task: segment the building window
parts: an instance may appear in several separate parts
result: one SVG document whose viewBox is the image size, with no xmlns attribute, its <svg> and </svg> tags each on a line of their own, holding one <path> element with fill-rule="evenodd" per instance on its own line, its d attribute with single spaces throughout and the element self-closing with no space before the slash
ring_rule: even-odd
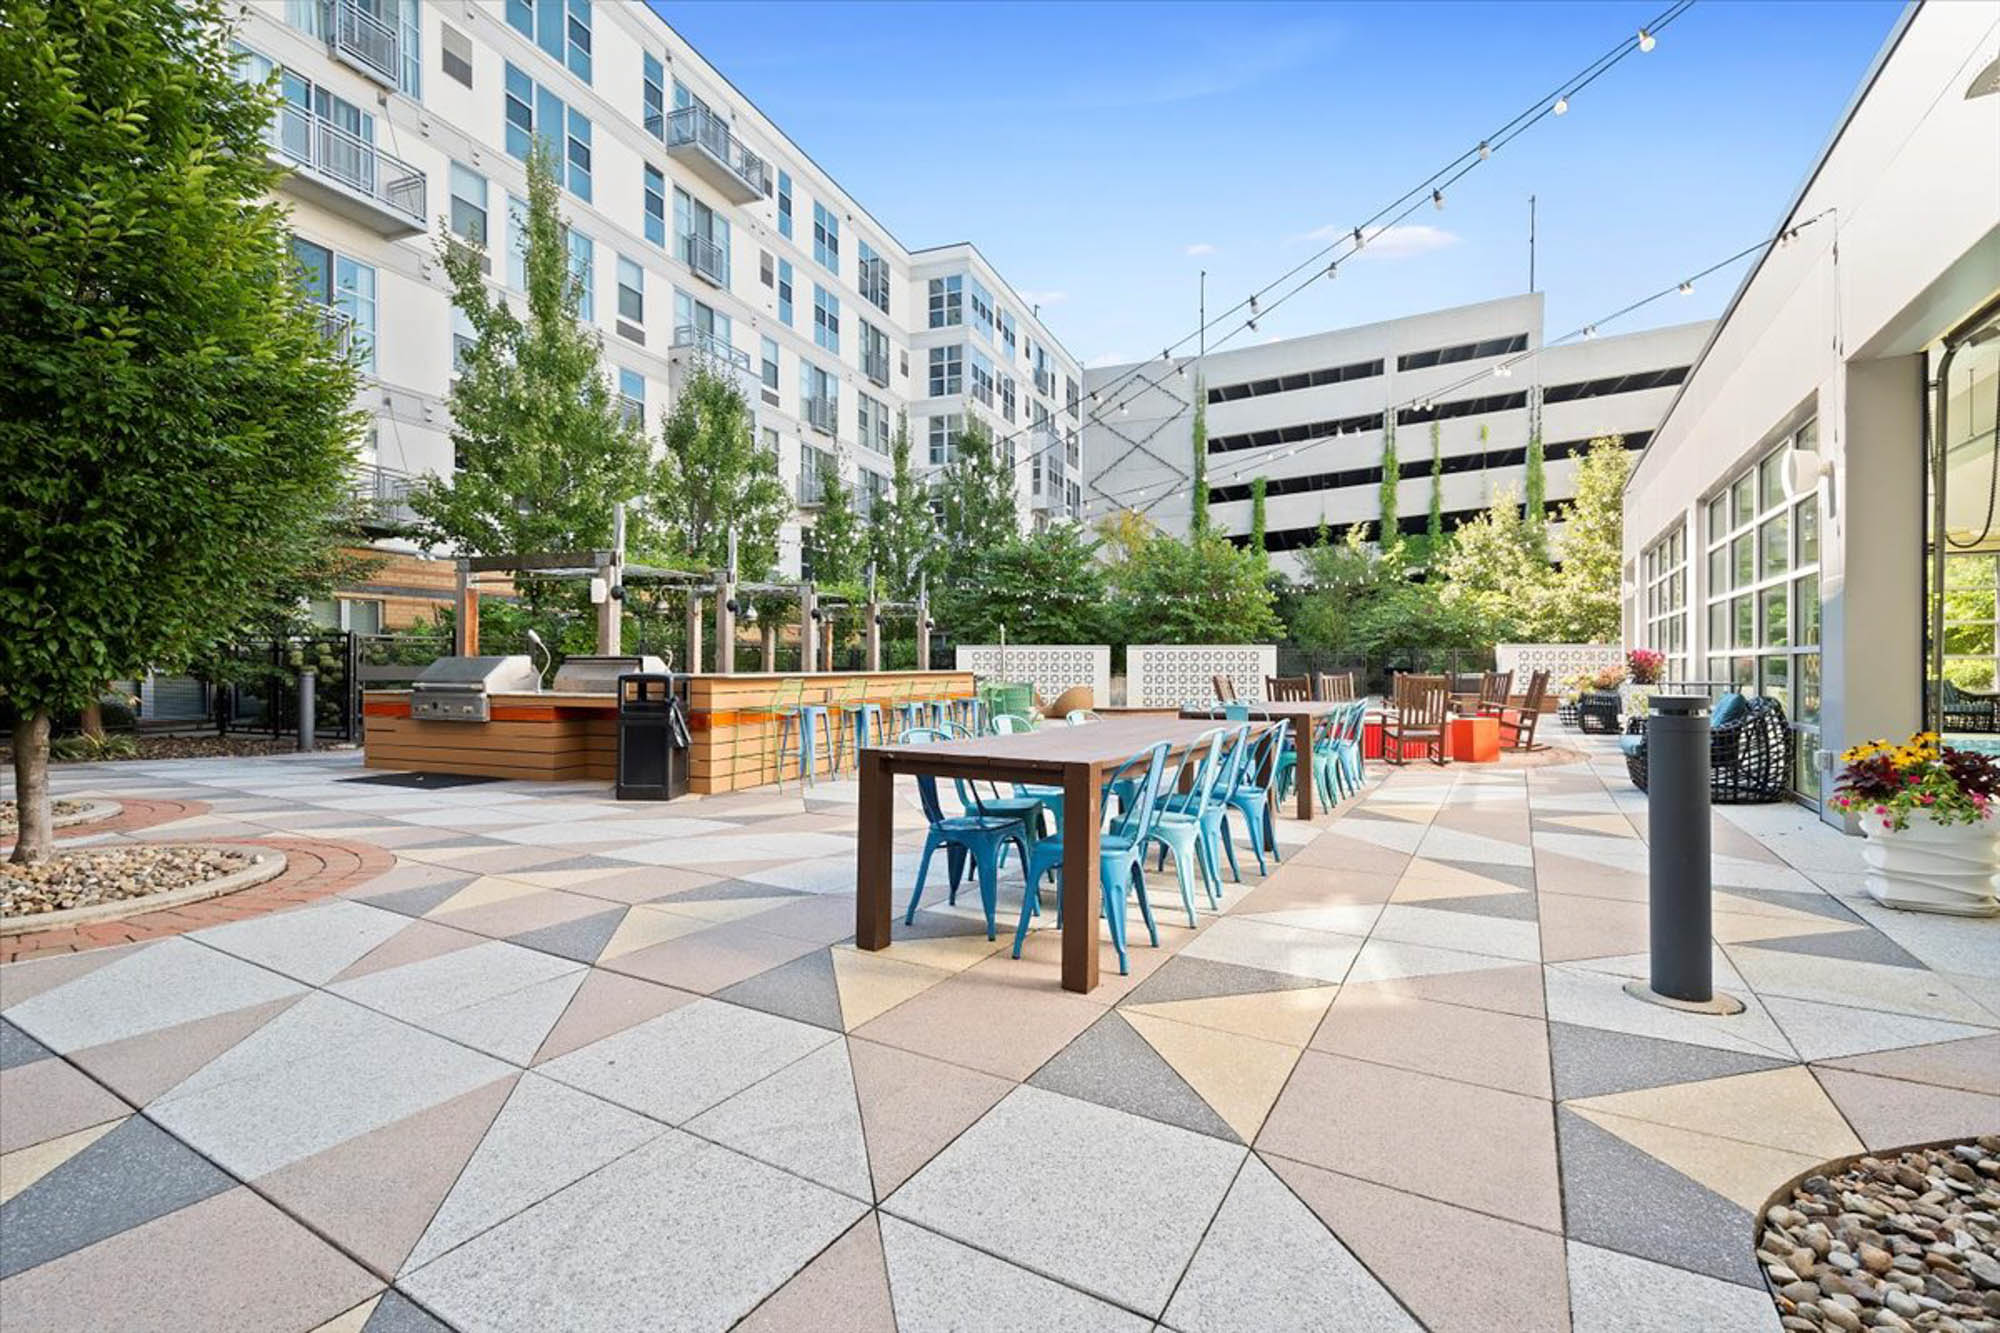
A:
<svg viewBox="0 0 2000 1333">
<path fill-rule="evenodd" d="M 839 274 L 839 219 L 819 203 L 815 201 L 813 231 L 814 253 L 815 260 L 830 271 Z"/>
<path fill-rule="evenodd" d="M 505 151 L 523 162 L 529 159 L 537 136 L 559 154 L 558 172 L 564 174 L 569 191 L 587 202 L 592 199 L 592 126 L 588 118 L 562 101 L 548 87 L 538 87 L 526 73 L 509 62 L 505 71 Z"/>
<path fill-rule="evenodd" d="M 642 103 L 643 125 L 646 132 L 663 141 L 665 132 L 665 90 L 666 82 L 662 61 L 648 51 L 642 57 Z"/>
<path fill-rule="evenodd" d="M 890 276 L 887 261 L 864 240 L 858 242 L 859 267 L 858 286 L 861 296 L 886 314 L 890 305 Z"/>
<path fill-rule="evenodd" d="M 468 243 L 484 250 L 488 242 L 488 180 L 455 161 L 450 164 L 450 206 L 449 219 L 451 232 Z"/>
<path fill-rule="evenodd" d="M 971 394 L 975 400 L 989 407 L 994 405 L 994 374 L 991 360 L 975 347 L 971 349 L 969 357 L 971 385 Z"/>
<path fill-rule="evenodd" d="M 768 251 L 760 251 L 759 275 L 762 285 L 769 287 L 775 287 L 775 269 L 774 256 Z"/>
<path fill-rule="evenodd" d="M 836 354 L 840 351 L 840 312 L 838 297 L 815 282 L 814 287 L 814 340 L 817 345 Z"/>
<path fill-rule="evenodd" d="M 313 300 L 335 312 L 341 335 L 356 352 L 363 372 L 375 372 L 375 340 L 377 324 L 375 268 L 295 236 L 291 242 L 292 256 L 299 267 L 302 291 Z"/>
<path fill-rule="evenodd" d="M 861 355 L 864 374 L 876 384 L 886 386 L 889 382 L 889 345 L 886 333 L 865 320 L 859 322 L 861 341 Z"/>
<path fill-rule="evenodd" d="M 1067 412 L 1073 417 L 1080 415 L 1080 387 L 1074 377 L 1065 376 L 1065 402 Z"/>
<path fill-rule="evenodd" d="M 891 446 L 891 430 L 888 405 L 865 394 L 857 394 L 859 443 L 880 453 L 887 454 Z"/>
<path fill-rule="evenodd" d="M 884 500 L 889 490 L 889 478 L 883 474 L 862 467 L 858 472 L 855 494 L 855 507 L 858 515 L 863 518 L 871 516 L 877 504 Z"/>
<path fill-rule="evenodd" d="M 578 290 L 578 315 L 585 323 L 594 322 L 594 247 L 591 239 L 574 228 L 570 228 L 566 234 L 571 276 Z"/>
<path fill-rule="evenodd" d="M 643 431 L 646 396 L 644 375 L 631 369 L 621 368 L 618 373 L 620 417 L 628 424 Z"/>
<path fill-rule="evenodd" d="M 1399 355 L 1397 364 L 1400 372 L 1518 353 L 1527 350 L 1528 334 L 1519 334 Z"/>
<path fill-rule="evenodd" d="M 618 259 L 618 310 L 619 318 L 643 329 L 645 296 L 644 291 L 645 271 L 640 265 L 621 255 Z"/>
<path fill-rule="evenodd" d="M 675 345 L 692 346 L 719 360 L 726 361 L 733 359 L 733 323 L 730 317 L 676 289 L 674 294 L 675 306 Z"/>
<path fill-rule="evenodd" d="M 650 165 L 645 165 L 643 170 L 644 184 L 645 235 L 647 240 L 664 248 L 666 243 L 666 190 L 665 177 L 660 170 Z"/>
<path fill-rule="evenodd" d="M 401 0 L 397 5 L 401 68 L 398 83 L 399 90 L 413 99 L 421 100 L 421 22 L 418 10 L 418 0 Z M 466 81 L 468 85 L 470 72 L 468 67 Z"/>
<path fill-rule="evenodd" d="M 1001 412 L 1004 420 L 1012 424 L 1016 419 L 1017 404 L 1016 393 L 1016 382 L 1010 375 L 1002 374 L 998 377 L 998 386 Z"/>
<path fill-rule="evenodd" d="M 507 0 L 506 16 L 509 23 L 551 57 L 587 83 L 592 79 L 592 17 L 590 0 Z"/>
<path fill-rule="evenodd" d="M 1996 593 L 2000 591 L 2000 569 L 1992 552 L 1946 552 L 1944 588 L 1944 679 L 1961 689 L 1993 690 L 2000 661 L 2000 642 L 1995 639 L 2000 628 L 2000 608 L 1996 604 Z"/>
<path fill-rule="evenodd" d="M 956 447 L 963 428 L 963 418 L 959 413 L 929 417 L 928 424 L 929 463 L 933 466 L 946 466 L 956 458 Z"/>
<path fill-rule="evenodd" d="M 463 309 L 455 305 L 452 309 L 452 373 L 454 378 L 463 372 L 469 359 L 478 342 L 477 332 L 469 317 Z"/>
<path fill-rule="evenodd" d="M 1642 554 L 1641 567 L 1642 626 L 1641 639 L 1644 645 L 1665 655 L 1665 677 L 1671 681 L 1689 678 L 1686 630 L 1686 525 L 1678 523 L 1670 533 L 1652 545 Z"/>
<path fill-rule="evenodd" d="M 991 296 L 975 278 L 968 283 L 972 316 L 971 326 L 974 332 L 991 342 L 994 335 L 994 317 Z"/>
<path fill-rule="evenodd" d="M 761 340 L 761 379 L 765 388 L 774 394 L 778 391 L 780 370 L 779 357 L 779 346 L 775 339 L 765 336 Z"/>
<path fill-rule="evenodd" d="M 831 435 L 836 433 L 838 418 L 838 381 L 831 373 L 801 358 L 801 417 L 807 424 L 824 433 Z"/>
<path fill-rule="evenodd" d="M 996 322 L 1002 350 L 1010 361 L 1015 357 L 1017 349 L 1017 330 L 1014 317 L 1004 309 L 998 309 L 996 316 Z"/>
<path fill-rule="evenodd" d="M 929 317 L 928 326 L 932 328 L 955 326 L 962 323 L 962 299 L 963 277 L 956 275 L 943 278 L 934 278 L 929 281 Z"/>
<path fill-rule="evenodd" d="M 472 47 L 470 40 L 464 33 L 448 24 L 441 24 L 441 67 L 446 76 L 456 80 L 469 90 L 473 85 L 473 70 Z"/>
<path fill-rule="evenodd" d="M 674 191 L 674 214 L 678 256 L 697 273 L 725 289 L 729 284 L 730 235 L 728 222 L 707 205 L 677 187 Z"/>
<path fill-rule="evenodd" d="M 1809 422 L 1728 483 L 1706 506 L 1706 674 L 1712 681 L 1728 681 L 1744 693 L 1760 693 L 1780 701 L 1797 735 L 1794 792 L 1811 802 L 1820 800 L 1819 773 L 1810 756 L 1817 750 L 1821 683 L 1819 640 L 1818 503 L 1816 493 L 1792 502 L 1783 487 L 1782 460 L 1787 447 L 1817 450 L 1817 423 Z"/>
<path fill-rule="evenodd" d="M 929 349 L 929 397 L 948 396 L 962 392 L 962 348 L 956 345 Z"/>
<path fill-rule="evenodd" d="M 788 327 L 794 324 L 793 303 L 793 269 L 789 261 L 780 259 L 777 264 L 777 303 L 778 317 Z"/>
<path fill-rule="evenodd" d="M 791 178 L 787 172 L 779 171 L 777 177 L 777 191 L 776 200 L 778 229 L 781 235 L 787 238 L 793 238 L 793 203 Z"/>
</svg>

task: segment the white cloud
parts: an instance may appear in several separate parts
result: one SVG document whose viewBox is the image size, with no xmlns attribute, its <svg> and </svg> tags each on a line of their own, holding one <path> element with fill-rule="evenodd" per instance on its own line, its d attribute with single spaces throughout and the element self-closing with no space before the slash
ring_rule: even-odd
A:
<svg viewBox="0 0 2000 1333">
<path fill-rule="evenodd" d="M 1424 224 L 1404 224 L 1388 227 L 1378 232 L 1368 231 L 1366 244 L 1360 255 L 1389 259 L 1412 257 L 1448 248 L 1459 243 L 1461 239 L 1457 234 L 1441 228 Z M 1352 228 L 1330 224 L 1289 238 L 1290 243 L 1309 242 L 1328 243 L 1352 236 Z"/>
<path fill-rule="evenodd" d="M 1058 304 L 1068 300 L 1068 292 L 1060 290 L 1043 291 L 1021 290 L 1019 294 L 1021 298 L 1032 306 L 1042 306 Z"/>
<path fill-rule="evenodd" d="M 1195 257 L 1211 255 L 1215 253 L 1217 247 L 1208 243 L 1194 243 L 1186 246 L 1183 253 L 1189 257 Z"/>
</svg>

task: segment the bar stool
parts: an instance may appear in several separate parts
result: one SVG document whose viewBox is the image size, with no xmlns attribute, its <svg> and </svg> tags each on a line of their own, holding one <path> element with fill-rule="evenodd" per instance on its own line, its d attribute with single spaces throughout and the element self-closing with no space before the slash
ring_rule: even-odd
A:
<svg viewBox="0 0 2000 1333">
<path fill-rule="evenodd" d="M 834 768 L 836 772 L 844 771 L 844 760 L 850 737 L 857 765 L 859 751 L 870 744 L 872 736 L 883 734 L 883 704 L 867 698 L 870 680 L 864 676 L 856 676 L 848 691 L 836 701 L 830 695 L 829 702 L 839 713 L 834 745 Z"/>
<path fill-rule="evenodd" d="M 814 702 L 805 701 L 805 680 L 801 677 L 792 677 L 781 684 L 776 710 L 780 724 L 777 759 L 778 783 L 781 790 L 788 744 L 796 750 L 802 782 L 810 787 L 816 780 L 818 737 L 824 736 L 829 760 L 835 755 L 835 745 L 828 706 L 824 698 Z"/>
</svg>

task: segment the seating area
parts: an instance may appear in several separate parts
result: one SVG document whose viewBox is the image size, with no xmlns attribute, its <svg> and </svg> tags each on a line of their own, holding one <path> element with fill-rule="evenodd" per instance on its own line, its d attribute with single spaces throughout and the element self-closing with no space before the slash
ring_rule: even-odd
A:
<svg viewBox="0 0 2000 1333">
<path fill-rule="evenodd" d="M 1773 803 L 1785 800 L 1793 763 L 1793 735 L 1781 703 L 1769 697 L 1749 698 L 1733 691 L 1722 696 L 1710 715 L 1710 799 L 1717 804 Z M 1643 792 L 1648 784 L 1647 740 L 1643 719 L 1634 718 L 1637 729 L 1619 738 L 1631 784 Z"/>
</svg>

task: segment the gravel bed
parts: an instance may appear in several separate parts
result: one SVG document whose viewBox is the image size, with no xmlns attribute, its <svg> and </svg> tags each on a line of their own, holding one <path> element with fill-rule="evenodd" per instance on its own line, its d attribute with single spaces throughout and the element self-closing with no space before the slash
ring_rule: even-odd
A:
<svg viewBox="0 0 2000 1333">
<path fill-rule="evenodd" d="M 0 800 L 0 836 L 12 838 L 18 831 L 17 805 L 13 799 Z M 79 814 L 90 808 L 93 803 L 88 801 L 58 799 L 52 802 L 52 817 L 58 819 L 66 815 Z"/>
<path fill-rule="evenodd" d="M 1985 1135 L 1956 1145 L 1859 1158 L 1836 1173 L 1807 1176 L 1788 1201 L 1767 1208 L 1757 1256 L 1774 1290 L 1783 1328 L 1801 1333 L 1870 1329 L 1939 1330 L 1943 1333 L 2000 1333 L 2000 1135 Z"/>
<path fill-rule="evenodd" d="M 31 866 L 0 863 L 0 918 L 26 917 L 165 893 L 210 881 L 249 867 L 255 850 L 144 844 L 65 850 Z"/>
</svg>

